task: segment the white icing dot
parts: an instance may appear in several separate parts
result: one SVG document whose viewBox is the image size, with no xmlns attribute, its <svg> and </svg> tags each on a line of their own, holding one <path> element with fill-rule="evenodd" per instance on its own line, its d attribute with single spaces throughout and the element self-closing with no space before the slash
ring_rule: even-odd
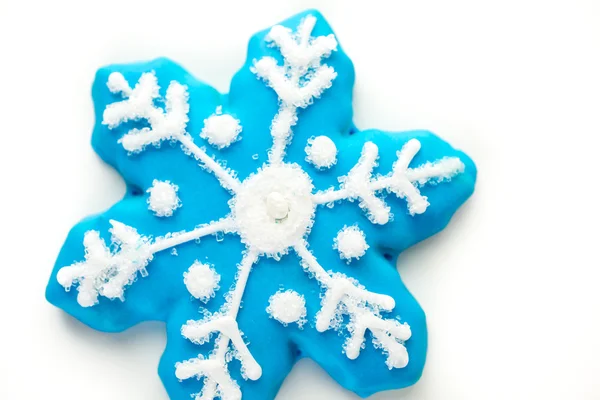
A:
<svg viewBox="0 0 600 400">
<path fill-rule="evenodd" d="M 77 298 L 78 303 L 83 307 L 90 307 L 98 303 L 98 296 L 94 293 L 87 291 L 79 291 Z"/>
<path fill-rule="evenodd" d="M 148 203 L 148 207 L 157 217 L 170 217 L 177 208 L 181 207 L 181 201 L 177 195 L 178 187 L 168 181 L 162 181 L 154 180 L 152 187 L 147 190 L 149 194 Z"/>
<path fill-rule="evenodd" d="M 314 165 L 318 168 L 329 168 L 337 162 L 337 149 L 335 144 L 328 136 L 318 136 L 308 140 L 308 145 L 304 148 L 307 155 L 306 160 Z"/>
<path fill-rule="evenodd" d="M 220 114 L 220 109 L 217 109 L 217 113 L 204 120 L 204 127 L 199 135 L 212 145 L 220 149 L 227 147 L 237 140 L 242 128 L 239 120 L 228 114 Z"/>
<path fill-rule="evenodd" d="M 220 276 L 210 265 L 201 263 L 199 261 L 195 261 L 193 265 L 184 274 L 184 282 L 188 291 L 189 291 L 192 296 L 206 303 L 215 295 L 215 291 L 219 289 Z"/>
<path fill-rule="evenodd" d="M 337 236 L 334 240 L 333 248 L 338 250 L 341 258 L 349 261 L 353 258 L 358 259 L 364 255 L 369 247 L 366 241 L 365 233 L 355 226 L 345 227 L 339 231 Z"/>
<path fill-rule="evenodd" d="M 301 327 L 306 321 L 306 311 L 305 300 L 303 296 L 292 290 L 288 290 L 286 291 L 281 291 L 276 293 L 269 298 L 269 305 L 266 310 L 272 317 L 284 325 L 291 323 L 298 322 L 298 326 Z"/>
</svg>

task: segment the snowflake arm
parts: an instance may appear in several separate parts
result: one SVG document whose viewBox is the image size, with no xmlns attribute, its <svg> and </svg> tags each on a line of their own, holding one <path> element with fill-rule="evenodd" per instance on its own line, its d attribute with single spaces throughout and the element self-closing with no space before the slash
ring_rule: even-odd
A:
<svg viewBox="0 0 600 400">
<path fill-rule="evenodd" d="M 155 253 L 220 232 L 228 232 L 234 229 L 233 221 L 227 218 L 186 232 L 171 234 L 153 240 L 140 234 L 135 229 L 117 221 L 110 220 L 112 240 L 119 248 L 115 251 L 111 251 L 100 237 L 99 232 L 94 230 L 87 231 L 84 236 L 85 261 L 62 267 L 58 272 L 57 277 L 58 283 L 68 290 L 78 282 L 78 294 L 77 301 L 83 307 L 90 307 L 98 304 L 98 295 L 113 299 L 119 299 L 124 300 L 124 288 L 134 281 L 138 273 L 143 277 L 147 276 L 146 266 L 150 263 Z"/>
<path fill-rule="evenodd" d="M 305 268 L 326 290 L 321 303 L 321 308 L 317 315 L 316 322 L 316 329 L 320 332 L 339 327 L 341 314 L 349 314 L 350 322 L 347 326 L 350 336 L 343 347 L 347 357 L 352 360 L 357 358 L 365 340 L 365 333 L 368 328 L 373 334 L 374 344 L 381 347 L 386 355 L 388 368 L 404 368 L 408 363 L 408 354 L 403 342 L 409 339 L 411 335 L 410 327 L 406 324 L 400 324 L 397 320 L 381 318 L 380 312 L 392 311 L 396 304 L 392 297 L 368 291 L 352 280 L 342 274 L 331 274 L 322 267 L 304 243 L 299 243 L 294 247 Z"/>
<path fill-rule="evenodd" d="M 236 320 L 252 265 L 258 261 L 259 255 L 255 250 L 249 249 L 239 266 L 238 273 L 234 288 L 228 295 L 228 299 L 222 311 L 205 321 L 188 321 L 182 328 L 182 335 L 195 343 L 202 344 L 209 340 L 212 333 L 219 333 L 213 354 L 207 359 L 202 356 L 178 363 L 175 372 L 178 379 L 182 380 L 194 377 L 205 378 L 205 383 L 201 395 L 197 396 L 197 400 L 211 400 L 218 396 L 222 398 L 234 400 L 241 399 L 242 395 L 238 385 L 232 378 L 227 368 L 227 363 L 226 355 L 231 344 L 235 347 L 237 356 L 242 364 L 242 374 L 249 379 L 258 380 L 262 374 L 262 370 L 248 349 L 243 339 Z"/>
<path fill-rule="evenodd" d="M 224 187 L 235 192 L 239 188 L 240 182 L 232 173 L 211 157 L 201 148 L 195 144 L 191 137 L 186 131 L 189 109 L 187 88 L 176 81 L 170 83 L 165 98 L 165 110 L 158 108 L 154 103 L 159 97 L 159 88 L 156 75 L 152 72 L 142 74 L 136 86 L 132 89 L 120 72 L 114 72 L 109 75 L 107 86 L 112 93 L 119 93 L 124 97 L 123 101 L 110 104 L 106 107 L 103 116 L 103 123 L 112 129 L 130 120 L 146 120 L 150 126 L 142 129 L 132 129 L 119 140 L 124 149 L 132 153 L 142 152 L 148 144 L 158 145 L 165 140 L 175 140 L 180 143 L 185 153 L 191 155 L 216 176 Z"/>
<path fill-rule="evenodd" d="M 266 37 L 266 40 L 278 46 L 284 59 L 284 66 L 279 66 L 274 58 L 266 56 L 255 62 L 253 70 L 258 77 L 263 79 L 276 93 L 280 101 L 280 109 L 271 126 L 271 134 L 273 138 L 273 145 L 269 153 L 269 163 L 274 164 L 282 163 L 286 146 L 291 138 L 291 127 L 297 123 L 297 108 L 305 108 L 326 89 L 330 87 L 337 74 L 331 66 L 321 65 L 321 59 L 330 55 L 337 47 L 337 41 L 333 35 L 321 36 L 311 41 L 311 35 L 317 20 L 313 15 L 308 15 L 301 21 L 295 36 L 290 29 L 280 25 L 274 26 Z"/>
<path fill-rule="evenodd" d="M 465 166 L 459 158 L 455 157 L 445 158 L 435 162 L 430 162 L 415 168 L 409 168 L 409 165 L 422 146 L 417 139 L 410 139 L 397 154 L 397 160 L 393 166 L 393 171 L 385 176 L 373 180 L 373 170 L 376 165 L 378 154 L 378 147 L 372 142 L 365 143 L 359 161 L 346 176 L 339 179 L 342 183 L 340 189 L 317 192 L 314 196 L 314 201 L 318 204 L 327 204 L 346 199 L 359 199 L 361 208 L 367 210 L 371 222 L 384 225 L 389 221 L 390 209 L 375 193 L 384 190 L 388 190 L 400 198 L 406 198 L 410 215 L 424 213 L 429 205 L 427 198 L 420 193 L 418 187 L 430 182 L 436 183 L 451 179 L 455 175 L 464 171 Z"/>
</svg>

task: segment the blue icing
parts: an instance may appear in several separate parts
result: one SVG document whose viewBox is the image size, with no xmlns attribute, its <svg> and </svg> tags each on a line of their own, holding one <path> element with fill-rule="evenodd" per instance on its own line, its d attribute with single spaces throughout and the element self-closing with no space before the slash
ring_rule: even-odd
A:
<svg viewBox="0 0 600 400">
<path fill-rule="evenodd" d="M 59 255 L 46 291 L 47 300 L 96 330 L 118 333 L 142 321 L 158 320 L 166 322 L 168 343 L 159 365 L 159 374 L 171 398 L 183 400 L 202 390 L 202 380 L 190 379 L 179 381 L 175 375 L 175 363 L 210 353 L 214 346 L 214 339 L 202 345 L 196 345 L 181 335 L 181 327 L 189 320 L 200 320 L 202 309 L 216 313 L 225 301 L 223 295 L 235 284 L 236 265 L 240 263 L 245 246 L 237 235 L 209 236 L 177 246 L 176 257 L 168 250 L 156 253 L 147 268 L 149 275 L 126 287 L 124 302 L 101 297 L 94 307 L 81 307 L 77 301 L 77 290 L 66 291 L 57 281 L 57 273 L 62 268 L 84 259 L 83 235 L 93 229 L 110 245 L 110 219 L 134 227 L 144 237 L 155 238 L 170 232 L 190 231 L 200 224 L 217 220 L 231 212 L 227 203 L 232 196 L 212 174 L 199 168 L 197 160 L 184 154 L 179 146 L 167 141 L 157 147 L 150 145 L 141 153 L 129 154 L 117 140 L 132 129 L 148 126 L 145 122 L 126 122 L 111 130 L 101 123 L 106 105 L 124 100 L 121 95 L 111 93 L 106 85 L 110 73 L 121 72 L 132 88 L 143 73 L 154 71 L 163 97 L 171 80 L 188 86 L 190 108 L 187 131 L 199 146 L 206 146 L 206 153 L 226 162 L 242 182 L 266 162 L 273 141 L 268 129 L 278 109 L 278 96 L 250 71 L 254 61 L 268 54 L 283 63 L 278 49 L 265 41 L 267 29 L 250 39 L 247 62 L 233 78 L 229 95 L 223 95 L 190 75 L 177 64 L 164 58 L 142 63 L 109 66 L 98 71 L 92 92 L 97 116 L 91 144 L 96 152 L 123 176 L 128 186 L 125 198 L 102 214 L 86 218 L 72 229 Z M 345 175 L 355 166 L 365 142 L 370 141 L 379 147 L 379 160 L 373 176 L 389 173 L 400 149 L 409 139 L 418 139 L 422 146 L 410 165 L 414 166 L 448 157 L 458 157 L 465 166 L 464 172 L 445 182 L 420 188 L 431 204 L 425 213 L 412 216 L 407 212 L 406 201 L 391 193 L 383 196 L 394 217 L 385 225 L 372 224 L 356 201 L 337 202 L 333 208 L 317 206 L 313 227 L 308 239 L 310 249 L 325 270 L 339 272 L 356 279 L 370 291 L 392 296 L 396 305 L 392 312 L 383 314 L 385 318 L 399 317 L 411 327 L 412 335 L 405 345 L 411 360 L 405 368 L 388 369 L 381 349 L 374 349 L 368 333 L 366 346 L 355 361 L 341 354 L 345 336 L 334 330 L 319 333 L 315 328 L 314 317 L 320 309 L 321 287 L 301 268 L 299 258 L 293 251 L 278 260 L 262 257 L 251 272 L 237 321 L 245 336 L 250 351 L 262 368 L 262 377 L 255 381 L 242 379 L 239 361 L 233 360 L 228 366 L 232 378 L 240 385 L 244 400 L 273 399 L 283 381 L 297 360 L 305 356 L 313 359 L 344 387 L 364 397 L 383 390 L 402 388 L 414 384 L 420 377 L 424 366 L 427 347 L 427 332 L 424 312 L 402 282 L 392 260 L 403 250 L 443 229 L 455 211 L 473 193 L 476 175 L 475 165 L 466 155 L 427 131 L 392 133 L 373 130 L 357 132 L 352 122 L 352 91 L 354 71 L 351 61 L 339 47 L 324 62 L 338 72 L 333 84 L 309 107 L 298 110 L 298 123 L 293 128 L 293 141 L 287 146 L 285 161 L 296 163 L 311 176 L 316 191 L 338 186 L 337 177 Z M 302 330 L 294 324 L 285 327 L 267 314 L 268 298 L 282 288 L 294 290 L 305 297 L 309 322 Z M 239 120 L 243 128 L 241 140 L 222 150 L 216 150 L 198 136 L 207 118 L 219 107 Z M 221 277 L 220 288 L 215 298 L 205 304 L 191 298 L 183 282 L 183 274 L 197 260 L 212 264 Z M 158 218 L 148 210 L 146 191 L 155 179 L 171 181 L 179 187 L 178 194 L 183 204 L 170 218 Z M 347 264 L 332 247 L 333 239 L 342 227 L 357 224 L 366 235 L 370 248 L 363 257 Z M 331 169 L 318 170 L 308 163 L 304 149 L 309 138 L 324 134 L 334 141 L 338 149 L 337 162 Z M 309 11 L 286 20 L 281 24 L 294 30 L 308 13 L 318 18 L 312 36 L 329 35 L 332 29 L 317 11 Z"/>
</svg>

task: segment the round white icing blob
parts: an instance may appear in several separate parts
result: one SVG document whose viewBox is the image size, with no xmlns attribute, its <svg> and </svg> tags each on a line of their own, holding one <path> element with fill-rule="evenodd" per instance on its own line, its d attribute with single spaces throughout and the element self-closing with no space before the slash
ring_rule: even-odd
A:
<svg viewBox="0 0 600 400">
<path fill-rule="evenodd" d="M 283 324 L 287 324 L 297 322 L 301 322 L 306 316 L 306 309 L 305 300 L 303 296 L 292 290 L 288 290 L 286 291 L 281 291 L 276 293 L 269 298 L 269 305 L 267 308 L 267 312 L 275 319 Z"/>
<path fill-rule="evenodd" d="M 118 72 L 112 72 L 109 76 L 107 82 L 107 86 L 112 93 L 117 93 L 121 92 L 126 95 L 129 96 L 132 90 L 122 74 Z"/>
<path fill-rule="evenodd" d="M 215 114 L 204 120 L 204 127 L 199 135 L 212 145 L 220 149 L 227 147 L 237 140 L 238 136 L 242 129 L 239 120 L 228 114 Z"/>
<path fill-rule="evenodd" d="M 152 187 L 147 190 L 149 194 L 148 203 L 148 207 L 157 217 L 170 217 L 177 208 L 181 206 L 180 200 L 177 194 L 178 187 L 168 181 L 162 181 L 154 180 Z"/>
<path fill-rule="evenodd" d="M 229 203 L 243 243 L 263 254 L 274 257 L 287 253 L 288 249 L 304 238 L 312 226 L 316 206 L 312 198 L 313 185 L 309 176 L 296 164 L 279 164 L 266 166 L 247 178 Z"/>
<path fill-rule="evenodd" d="M 329 168 L 337 162 L 337 149 L 335 144 L 328 136 L 318 136 L 312 139 L 309 139 L 308 144 L 305 149 L 307 161 L 319 168 Z"/>
<path fill-rule="evenodd" d="M 366 241 L 365 233 L 356 226 L 351 227 L 345 227 L 338 232 L 337 236 L 334 240 L 334 249 L 337 249 L 342 259 L 350 260 L 354 258 L 358 259 L 364 255 L 369 247 Z"/>
<path fill-rule="evenodd" d="M 193 297 L 202 301 L 206 302 L 215 295 L 215 291 L 219 289 L 220 276 L 210 265 L 201 263 L 197 261 L 184 273 L 184 282 L 187 289 Z"/>
<path fill-rule="evenodd" d="M 96 294 L 90 291 L 85 291 L 80 290 L 78 293 L 77 298 L 78 304 L 83 307 L 91 307 L 98 303 L 98 298 Z"/>
</svg>

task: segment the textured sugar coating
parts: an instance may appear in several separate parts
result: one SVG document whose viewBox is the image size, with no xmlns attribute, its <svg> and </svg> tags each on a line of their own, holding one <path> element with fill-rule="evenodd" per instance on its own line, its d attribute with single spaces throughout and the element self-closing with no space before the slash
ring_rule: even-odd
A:
<svg viewBox="0 0 600 400">
<path fill-rule="evenodd" d="M 240 139 L 239 135 L 242 130 L 239 120 L 228 114 L 221 114 L 221 108 L 219 108 L 215 114 L 204 120 L 204 126 L 200 134 L 200 137 L 204 138 L 212 145 L 220 149 L 228 147 L 234 142 Z"/>
<path fill-rule="evenodd" d="M 308 144 L 305 148 L 306 155 L 307 155 L 306 159 L 311 163 L 318 168 L 322 168 L 324 169 L 329 168 L 337 162 L 337 148 L 334 142 L 328 137 L 324 135 L 309 139 Z"/>
<path fill-rule="evenodd" d="M 353 259 L 359 259 L 365 254 L 369 247 L 366 240 L 365 234 L 356 226 L 349 227 L 345 227 L 338 232 L 338 234 L 334 240 L 333 248 L 338 250 L 341 258 L 349 261 Z"/>
<path fill-rule="evenodd" d="M 119 140 L 124 149 L 133 153 L 140 152 L 149 144 L 157 145 L 164 140 L 176 139 L 184 135 L 188 119 L 187 115 L 189 111 L 187 87 L 175 81 L 170 84 L 165 97 L 165 110 L 160 109 L 155 105 L 155 101 L 159 96 L 159 88 L 157 78 L 153 72 L 143 73 L 133 90 L 129 85 L 122 74 L 114 71 L 108 78 L 107 87 L 114 94 L 120 93 L 126 100 L 108 105 L 104 111 L 102 123 L 110 128 L 114 128 L 125 122 L 142 119 L 146 119 L 151 127 L 131 130 Z"/>
<path fill-rule="evenodd" d="M 307 313 L 306 308 L 306 303 L 304 297 L 291 289 L 286 291 L 280 291 L 276 293 L 269 298 L 269 305 L 266 310 L 271 316 L 285 326 L 291 323 L 297 323 L 300 328 L 306 323 L 306 317 Z"/>
<path fill-rule="evenodd" d="M 421 310 L 380 254 L 383 248 L 397 252 L 439 230 L 472 190 L 475 169 L 469 159 L 426 131 L 397 136 L 371 131 L 350 135 L 352 68 L 324 21 L 310 13 L 258 35 L 251 43 L 248 62 L 232 83 L 232 94 L 224 96 L 201 84 L 167 60 L 116 68 L 100 73 L 94 91 L 100 117 L 96 147 L 135 187 L 150 187 L 154 179 L 178 183 L 187 204 L 169 217 L 156 218 L 149 201 L 141 215 L 137 197 L 128 197 L 99 219 L 90 219 L 73 231 L 49 287 L 49 299 L 90 325 L 106 331 L 119 331 L 141 320 L 155 319 L 167 321 L 169 341 L 159 371 L 171 398 L 258 400 L 272 399 L 299 350 L 316 361 L 337 380 L 361 396 L 414 383 L 423 367 L 427 336 Z M 335 252 L 330 244 L 345 224 L 358 229 L 338 238 Z M 284 321 L 311 322 L 301 331 Z M 345 269 L 348 260 L 369 268 Z M 77 302 L 72 292 L 58 292 L 56 287 L 77 290 Z M 111 239 L 103 222 L 112 219 Z M 291 281 L 297 293 L 282 290 Z M 310 279 L 303 278 L 298 259 Z M 265 146 L 268 131 L 273 144 Z M 341 335 L 321 333 L 336 329 Z"/>
<path fill-rule="evenodd" d="M 230 202 L 232 214 L 236 221 L 241 239 L 247 246 L 255 248 L 264 254 L 278 258 L 282 255 L 286 254 L 293 245 L 304 238 L 308 234 L 313 223 L 316 205 L 313 201 L 312 196 L 313 187 L 310 177 L 297 165 L 293 164 L 269 165 L 246 179 L 241 186 L 241 190 L 237 194 Z M 282 216 L 282 209 L 288 211 Z"/>
<path fill-rule="evenodd" d="M 162 181 L 154 180 L 151 188 L 146 191 L 149 193 L 148 202 L 148 207 L 157 217 L 170 217 L 177 208 L 181 207 L 182 204 L 177 194 L 178 187 L 168 181 Z"/>
<path fill-rule="evenodd" d="M 219 288 L 220 276 L 212 266 L 195 261 L 193 265 L 184 274 L 184 282 L 188 290 L 193 297 L 207 303 L 211 298 L 215 297 L 215 293 Z"/>
</svg>

